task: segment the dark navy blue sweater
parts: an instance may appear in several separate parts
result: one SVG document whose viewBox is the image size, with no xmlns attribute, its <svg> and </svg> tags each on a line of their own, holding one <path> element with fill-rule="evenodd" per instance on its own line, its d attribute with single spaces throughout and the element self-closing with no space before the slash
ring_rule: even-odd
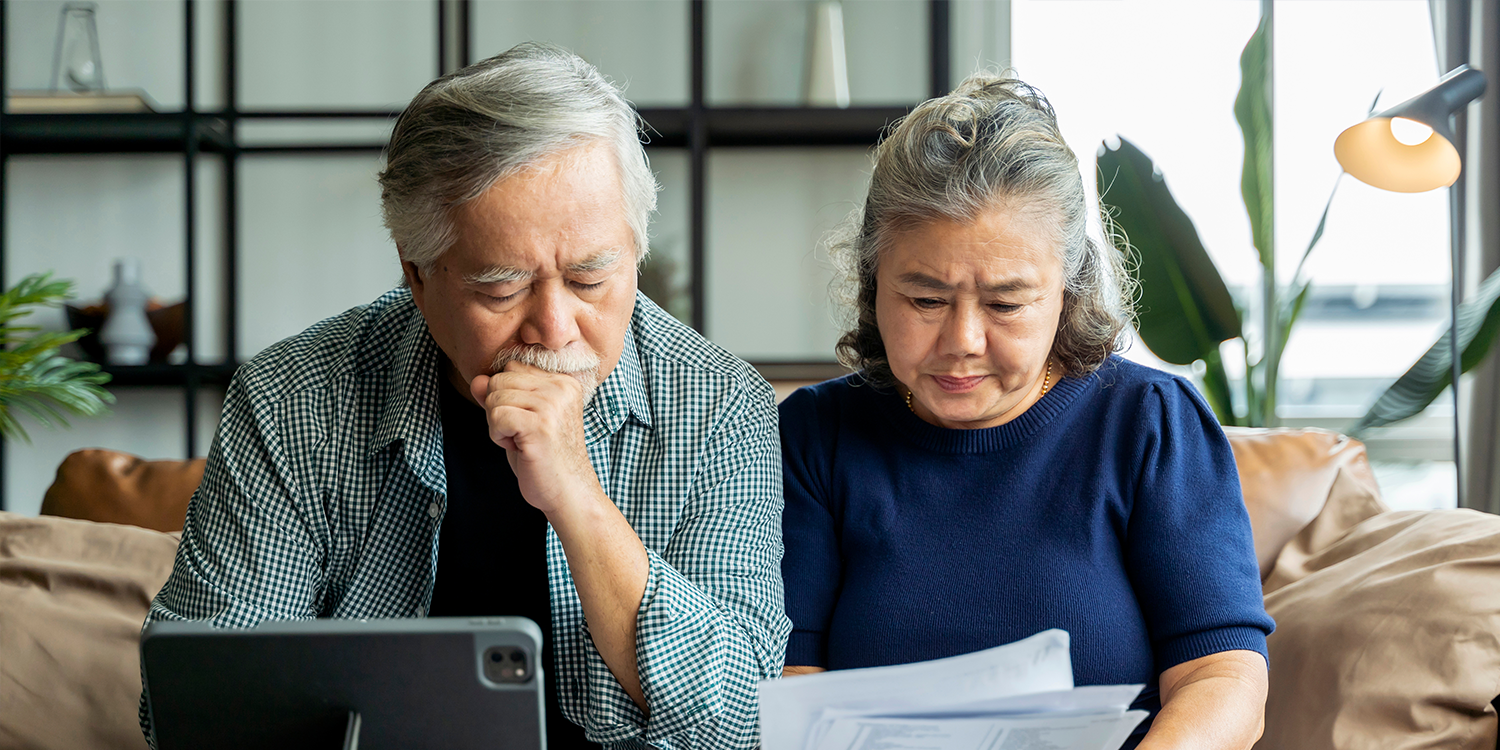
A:
<svg viewBox="0 0 1500 750">
<path fill-rule="evenodd" d="M 785 663 L 841 669 L 915 662 L 966 653 L 1018 640 L 1050 627 L 1068 630 L 1076 685 L 1146 683 L 1138 708 L 1158 710 L 1157 677 L 1166 668 L 1209 654 L 1240 648 L 1264 653 L 1273 622 L 1264 611 L 1251 531 L 1230 446 L 1208 407 L 1185 380 L 1113 356 L 1091 376 L 1063 379 L 1021 416 L 999 427 L 975 430 L 940 429 L 917 418 L 894 391 L 874 389 L 855 375 L 800 389 L 780 405 L 785 475 L 785 604 L 794 626 Z"/>
</svg>

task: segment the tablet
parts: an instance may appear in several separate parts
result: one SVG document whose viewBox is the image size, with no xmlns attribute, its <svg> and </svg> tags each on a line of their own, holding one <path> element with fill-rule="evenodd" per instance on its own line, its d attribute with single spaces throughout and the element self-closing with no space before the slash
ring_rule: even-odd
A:
<svg viewBox="0 0 1500 750">
<path fill-rule="evenodd" d="M 542 635 L 535 622 L 522 617 L 353 620 L 270 621 L 252 629 L 219 629 L 202 622 L 156 622 L 147 628 L 140 642 L 147 702 L 159 750 L 183 748 L 359 749 L 437 747 L 458 750 L 545 750 Z"/>
</svg>

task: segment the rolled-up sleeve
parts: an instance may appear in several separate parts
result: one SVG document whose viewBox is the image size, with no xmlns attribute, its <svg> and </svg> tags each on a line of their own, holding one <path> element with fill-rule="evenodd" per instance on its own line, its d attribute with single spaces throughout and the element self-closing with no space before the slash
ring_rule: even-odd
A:
<svg viewBox="0 0 1500 750">
<path fill-rule="evenodd" d="M 636 652 L 639 675 L 651 711 L 647 719 L 620 689 L 606 707 L 591 699 L 591 710 L 601 708 L 614 717 L 616 730 L 602 740 L 610 743 L 637 738 L 655 746 L 729 749 L 758 747 L 758 681 L 780 675 L 790 623 L 785 614 L 780 562 L 783 551 L 781 521 L 783 503 L 779 436 L 771 389 L 765 385 L 762 392 L 744 392 L 727 406 L 725 419 L 705 446 L 704 458 L 688 502 L 664 549 L 648 550 L 649 573 L 637 620 Z"/>
</svg>

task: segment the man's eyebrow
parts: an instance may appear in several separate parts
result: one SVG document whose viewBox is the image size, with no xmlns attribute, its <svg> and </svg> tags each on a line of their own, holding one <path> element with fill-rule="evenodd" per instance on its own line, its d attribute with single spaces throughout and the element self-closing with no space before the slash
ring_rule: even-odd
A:
<svg viewBox="0 0 1500 750">
<path fill-rule="evenodd" d="M 477 272 L 463 275 L 462 280 L 469 284 L 501 284 L 527 281 L 534 277 L 533 272 L 513 267 L 496 265 Z M 618 248 L 609 248 L 577 263 L 569 265 L 566 270 L 574 274 L 585 274 L 610 268 L 622 257 L 622 251 Z"/>
<path fill-rule="evenodd" d="M 568 266 L 567 271 L 573 274 L 585 274 L 604 270 L 613 267 L 619 260 L 623 254 L 620 248 L 613 247 L 602 251 L 582 261 Z"/>
<path fill-rule="evenodd" d="M 533 276 L 532 272 L 513 267 L 496 265 L 489 267 L 481 271 L 463 275 L 462 280 L 469 284 L 498 284 L 511 283 L 529 280 Z"/>
<path fill-rule="evenodd" d="M 899 276 L 897 280 L 901 283 L 940 292 L 947 292 L 953 290 L 953 286 L 937 278 L 918 272 L 909 272 Z M 979 290 L 989 293 L 1002 293 L 1032 289 L 1037 285 L 1024 279 L 1014 278 L 994 284 L 982 285 Z"/>
</svg>

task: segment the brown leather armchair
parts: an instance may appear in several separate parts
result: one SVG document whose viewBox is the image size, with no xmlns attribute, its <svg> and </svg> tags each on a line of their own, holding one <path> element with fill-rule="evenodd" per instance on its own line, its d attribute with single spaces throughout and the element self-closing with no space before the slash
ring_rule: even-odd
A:
<svg viewBox="0 0 1500 750">
<path fill-rule="evenodd" d="M 135 526 L 165 532 L 182 531 L 187 506 L 202 478 L 205 462 L 203 458 L 188 460 L 148 460 L 122 452 L 100 449 L 86 449 L 70 453 L 58 468 L 54 482 L 46 492 L 40 513 L 44 515 Z"/>
</svg>

